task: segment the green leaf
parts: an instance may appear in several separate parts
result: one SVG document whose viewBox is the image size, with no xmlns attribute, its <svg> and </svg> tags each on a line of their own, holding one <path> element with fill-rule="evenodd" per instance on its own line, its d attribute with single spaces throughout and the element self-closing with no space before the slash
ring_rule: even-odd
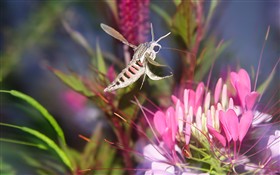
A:
<svg viewBox="0 0 280 175">
<path fill-rule="evenodd" d="M 21 158 L 24 164 L 23 166 L 29 166 L 32 170 L 30 171 L 34 172 L 32 174 L 40 175 L 59 174 L 65 174 L 66 172 L 65 165 L 63 164 L 58 164 L 57 161 L 53 161 L 53 159 L 49 160 L 49 154 L 47 158 L 45 155 L 38 155 L 38 153 L 34 154 L 33 154 L 30 152 L 22 151 L 18 151 L 17 154 L 17 156 Z M 38 160 L 38 158 L 39 157 L 42 159 Z"/>
<path fill-rule="evenodd" d="M 0 123 L 1 126 L 4 126 L 13 128 L 18 129 L 22 131 L 30 134 L 43 141 L 44 142 L 51 148 L 55 151 L 65 165 L 72 171 L 73 171 L 73 168 L 71 162 L 68 157 L 65 153 L 55 142 L 45 135 L 33 129 L 26 127 L 18 126 L 10 124 L 2 123 Z"/>
<path fill-rule="evenodd" d="M 182 38 L 184 42 L 187 47 L 190 47 L 191 45 L 193 34 L 195 24 L 195 20 L 192 14 L 191 1 L 182 1 L 180 5 L 177 8 L 177 10 L 173 18 L 172 23 L 173 30 L 172 32 L 178 35 Z"/>
<path fill-rule="evenodd" d="M 100 42 L 96 41 L 96 53 L 97 67 L 100 73 L 106 74 L 107 72 L 107 70 L 105 62 L 100 48 L 99 43 Z M 103 79 L 103 76 L 102 77 Z"/>
<path fill-rule="evenodd" d="M 3 161 L 2 157 L 0 157 L 0 166 L 1 164 L 0 169 L 0 174 L 3 175 L 15 175 L 16 173 L 16 172 L 11 165 L 6 163 L 6 162 Z"/>
<path fill-rule="evenodd" d="M 67 85 L 74 90 L 81 93 L 86 96 L 89 97 L 95 96 L 94 95 L 91 91 L 91 90 L 86 87 L 83 81 L 78 75 L 73 73 L 69 75 L 66 74 L 56 69 L 52 68 L 51 67 L 51 71 L 61 80 Z"/>
<path fill-rule="evenodd" d="M 34 143 L 36 144 L 28 142 L 27 142 L 16 140 L 4 138 L 0 138 L 0 141 L 3 142 L 18 144 L 28 146 L 38 147 L 37 148 L 46 150 L 47 149 L 45 145 Z"/>
<path fill-rule="evenodd" d="M 160 16 L 161 16 L 168 25 L 171 26 L 172 22 L 172 20 L 169 14 L 160 7 L 156 5 L 151 3 L 150 8 L 154 11 Z"/>
<path fill-rule="evenodd" d="M 100 124 L 98 124 L 94 130 L 94 131 L 90 140 L 86 145 L 82 154 L 81 163 L 80 165 L 82 169 L 87 169 L 85 168 L 93 167 L 95 164 L 97 160 L 96 157 L 99 151 L 99 150 L 101 143 L 100 143 L 102 139 L 102 134 L 103 132 L 101 131 L 102 129 Z"/>
<path fill-rule="evenodd" d="M 102 124 L 100 122 L 96 127 L 91 137 L 89 142 L 87 143 L 82 155 L 81 162 L 81 166 L 80 164 L 81 169 L 85 169 L 96 166 L 104 168 L 101 173 L 97 170 L 96 174 L 111 174 L 112 168 L 113 167 L 115 166 L 114 161 L 116 154 L 116 149 L 112 148 L 112 146 L 108 143 L 107 143 L 102 139 L 106 136 L 103 135 L 104 132 L 102 128 Z"/>
<path fill-rule="evenodd" d="M 266 82 L 264 82 L 257 88 L 257 92 L 261 94 L 263 94 L 273 79 L 273 78 L 275 74 L 276 69 L 274 68 L 267 79 L 264 81 Z"/>
<path fill-rule="evenodd" d="M 4 93 L 8 93 L 12 95 L 25 101 L 39 111 L 43 116 L 50 124 L 53 127 L 57 134 L 60 139 L 65 146 L 66 144 L 66 143 L 65 139 L 64 134 L 61 128 L 58 124 L 54 117 L 39 103 L 36 100 L 29 96 L 18 91 L 14 90 L 7 91 L 5 90 L 0 90 L 0 92 Z"/>
<path fill-rule="evenodd" d="M 207 21 L 206 19 L 207 22 L 211 20 L 212 17 L 217 6 L 219 2 L 219 0 L 213 0 L 215 1 L 210 1 L 211 3 L 210 2 L 210 7 L 207 17 Z"/>
<path fill-rule="evenodd" d="M 72 163 L 72 165 L 73 169 L 77 169 L 81 167 L 79 166 L 81 161 L 81 153 L 76 150 L 69 147 L 65 147 L 61 149 L 65 150 L 64 151 L 67 156 L 68 154 L 69 159 Z"/>
</svg>

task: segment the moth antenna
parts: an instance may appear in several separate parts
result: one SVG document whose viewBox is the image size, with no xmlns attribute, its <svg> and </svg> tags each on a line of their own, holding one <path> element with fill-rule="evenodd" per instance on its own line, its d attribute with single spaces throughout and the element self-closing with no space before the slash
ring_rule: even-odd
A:
<svg viewBox="0 0 280 175">
<path fill-rule="evenodd" d="M 152 41 L 154 41 L 154 35 L 152 22 L 150 26 L 151 26 L 151 33 Z"/>
<path fill-rule="evenodd" d="M 158 39 L 156 42 L 157 43 L 162 39 L 166 37 L 172 33 L 170 32 L 166 34 Z"/>
</svg>

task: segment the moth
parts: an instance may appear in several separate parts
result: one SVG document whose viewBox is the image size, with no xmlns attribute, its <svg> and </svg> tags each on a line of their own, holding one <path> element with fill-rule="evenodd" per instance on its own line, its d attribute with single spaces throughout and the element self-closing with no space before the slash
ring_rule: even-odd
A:
<svg viewBox="0 0 280 175">
<path fill-rule="evenodd" d="M 116 90 L 120 88 L 123 88 L 128 86 L 136 81 L 144 74 L 144 77 L 142 83 L 141 88 L 144 82 L 146 75 L 153 80 L 158 80 L 172 76 L 172 72 L 171 72 L 169 67 L 165 65 L 160 64 L 155 61 L 156 55 L 160 50 L 162 46 L 158 42 L 169 35 L 171 32 L 166 34 L 155 41 L 154 36 L 153 27 L 151 23 L 151 33 L 152 41 L 140 44 L 136 46 L 130 43 L 117 31 L 111 27 L 105 24 L 101 24 L 101 28 L 108 34 L 122 42 L 122 43 L 127 45 L 133 49 L 134 53 L 132 59 L 129 63 L 126 68 L 124 68 L 121 72 L 115 79 L 115 80 L 104 89 L 104 92 L 108 92 Z"/>
</svg>

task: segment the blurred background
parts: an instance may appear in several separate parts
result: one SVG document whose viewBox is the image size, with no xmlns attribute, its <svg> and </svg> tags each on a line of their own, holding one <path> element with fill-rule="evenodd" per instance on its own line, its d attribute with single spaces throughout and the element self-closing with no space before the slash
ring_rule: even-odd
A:
<svg viewBox="0 0 280 175">
<path fill-rule="evenodd" d="M 70 70 L 86 76 L 89 71 L 90 58 L 86 51 L 70 37 L 62 21 L 66 21 L 71 28 L 84 36 L 92 48 L 96 48 L 96 42 L 98 42 L 102 51 L 106 52 L 117 53 L 121 52 L 122 45 L 104 32 L 100 27 L 100 23 L 104 23 L 115 28 L 116 24 L 109 6 L 110 2 L 96 1 L 42 1 L 0 0 L 1 14 L 0 48 L 1 52 L 1 89 L 9 90 L 14 89 L 29 95 L 43 105 L 56 119 L 64 131 L 68 145 L 78 150 L 82 150 L 85 142 L 78 137 L 79 133 L 89 137 L 98 122 L 103 124 L 104 128 L 108 127 L 101 111 L 97 109 L 93 103 L 87 103 L 84 97 L 71 90 L 64 84 L 50 71 L 49 66 L 66 72 Z M 220 40 L 229 41 L 229 45 L 223 52 L 215 63 L 212 77 L 218 77 L 222 73 L 227 71 L 229 64 L 233 68 L 242 67 L 249 71 L 257 69 L 268 26 L 270 26 L 270 33 L 263 52 L 260 68 L 259 82 L 266 80 L 279 58 L 280 52 L 280 1 L 222 1 L 218 6 L 210 25 L 209 32 Z M 4 122 L 33 127 L 48 132 L 48 128 L 37 118 L 25 117 L 31 113 L 37 113 L 17 100 L 5 94 L 1 94 L 1 122 Z M 155 11 L 150 10 L 150 19 L 154 27 L 156 38 L 170 31 L 165 22 Z M 174 70 L 174 74 L 179 73 L 177 51 L 164 49 L 160 53 L 160 57 Z M 169 14 L 173 14 L 176 10 L 176 6 L 171 1 L 150 1 L 160 7 Z M 274 79 L 267 92 L 265 98 L 269 99 L 279 87 L 280 76 L 278 65 Z M 162 46 L 180 49 L 174 41 L 172 34 L 161 42 Z M 9 144 L 0 150 L 2 155 L 9 149 L 17 149 Z M 1 134 L 9 135 L 9 131 L 1 128 Z M 124 62 L 120 55 L 115 55 L 120 62 Z M 111 64 L 110 59 L 105 62 Z"/>
</svg>

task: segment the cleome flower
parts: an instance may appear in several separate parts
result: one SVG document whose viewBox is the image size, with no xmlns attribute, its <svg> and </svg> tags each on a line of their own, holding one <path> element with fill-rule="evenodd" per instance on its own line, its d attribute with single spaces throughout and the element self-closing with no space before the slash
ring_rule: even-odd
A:
<svg viewBox="0 0 280 175">
<path fill-rule="evenodd" d="M 255 108 L 260 93 L 251 90 L 251 82 L 248 74 L 243 68 L 238 72 L 231 72 L 229 80 L 230 84 L 223 83 L 221 78 L 217 81 L 214 94 L 207 90 L 203 82 L 200 82 L 195 90 L 189 89 L 184 89 L 184 94 L 182 99 L 172 95 L 172 100 L 175 105 L 167 108 L 166 112 L 158 111 L 155 114 L 153 120 L 154 126 L 159 135 L 160 140 L 158 145 L 149 144 L 144 149 L 144 155 L 150 163 L 150 170 L 146 171 L 146 174 L 184 174 L 215 173 L 222 174 L 227 172 L 240 173 L 270 173 L 276 171 L 274 167 L 277 161 L 271 162 L 271 158 L 280 156 L 279 149 L 275 148 L 279 145 L 279 131 L 269 137 L 266 148 L 256 151 L 256 154 L 270 152 L 270 156 L 263 160 L 257 163 L 250 160 L 251 156 L 248 154 L 263 137 L 249 145 L 242 142 L 250 140 L 253 132 L 249 132 L 260 123 L 266 122 L 270 120 L 271 116 L 267 114 L 261 113 Z"/>
</svg>

